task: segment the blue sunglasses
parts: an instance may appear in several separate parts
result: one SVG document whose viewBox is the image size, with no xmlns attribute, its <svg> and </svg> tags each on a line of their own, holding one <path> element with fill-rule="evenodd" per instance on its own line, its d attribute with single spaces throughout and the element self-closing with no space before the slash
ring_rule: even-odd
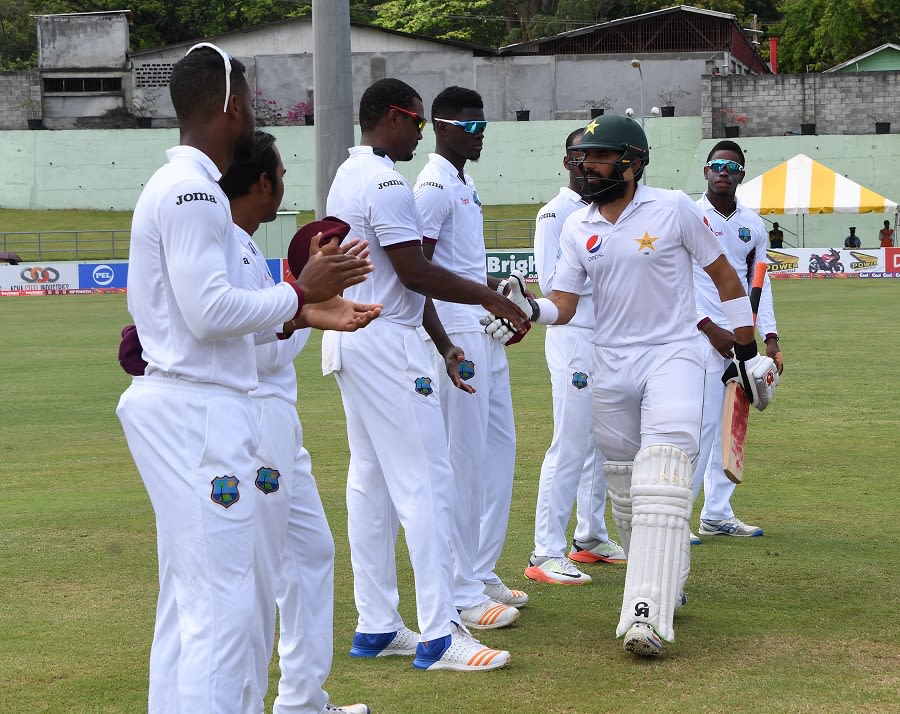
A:
<svg viewBox="0 0 900 714">
<path fill-rule="evenodd" d="M 730 160 L 711 160 L 706 163 L 705 166 L 712 169 L 714 172 L 719 173 L 724 169 L 733 174 L 743 172 L 744 168 L 740 163 Z"/>
<path fill-rule="evenodd" d="M 439 122 L 461 127 L 465 133 L 474 135 L 484 132 L 488 122 L 484 120 L 449 120 L 437 118 L 433 118 L 433 122 Z"/>
</svg>

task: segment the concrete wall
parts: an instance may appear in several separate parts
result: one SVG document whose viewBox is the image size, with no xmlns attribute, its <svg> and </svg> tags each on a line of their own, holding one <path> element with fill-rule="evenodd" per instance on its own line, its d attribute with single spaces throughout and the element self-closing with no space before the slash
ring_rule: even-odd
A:
<svg viewBox="0 0 900 714">
<path fill-rule="evenodd" d="M 36 17 L 38 48 L 41 69 L 62 69 L 81 70 L 87 68 L 126 68 L 129 44 L 129 31 L 127 14 L 123 11 L 106 14 L 95 13 L 80 15 L 45 15 Z"/>
<path fill-rule="evenodd" d="M 175 129 L 34 132 L 9 131 L 0 144 L 0 208 L 131 210 L 146 180 L 165 160 L 165 150 L 179 141 Z M 562 167 L 563 141 L 571 130 L 584 124 L 580 121 L 493 122 L 487 129 L 482 160 L 468 164 L 484 204 L 540 204 L 552 197 L 567 180 Z M 876 136 L 788 136 L 739 139 L 747 158 L 747 181 L 801 152 L 856 181 L 896 201 L 900 198 L 900 174 L 895 168 L 900 158 L 900 134 Z M 651 161 L 646 173 L 648 185 L 681 189 L 698 197 L 705 189 L 701 168 L 715 139 L 701 139 L 701 122 L 697 116 L 647 119 L 646 129 L 651 147 Z M 314 205 L 314 129 L 310 127 L 275 127 L 270 130 L 275 135 L 287 169 L 284 208 L 288 210 L 311 210 Z M 857 226 L 865 247 L 872 247 L 883 220 L 892 216 L 870 214 L 793 217 L 767 216 L 782 223 L 789 245 L 799 245 L 801 228 L 805 225 L 805 246 L 841 245 L 850 225 Z M 399 170 L 413 181 L 434 146 L 433 135 L 428 127 L 413 161 L 397 165 Z"/>
<path fill-rule="evenodd" d="M 38 119 L 42 117 L 41 102 L 41 87 L 39 73 L 35 71 L 24 71 L 22 72 L 0 72 L 0 130 L 7 129 L 23 129 L 27 127 L 27 119 Z"/>
<path fill-rule="evenodd" d="M 801 123 L 815 124 L 817 134 L 875 134 L 875 121 L 891 123 L 893 132 L 900 131 L 900 71 L 848 73 L 751 76 L 704 77 L 702 83 L 702 133 L 704 137 L 723 136 L 726 123 L 736 123 L 720 110 L 730 110 L 746 118 L 746 122 L 740 124 L 740 136 L 776 136 L 801 132 Z"/>
</svg>

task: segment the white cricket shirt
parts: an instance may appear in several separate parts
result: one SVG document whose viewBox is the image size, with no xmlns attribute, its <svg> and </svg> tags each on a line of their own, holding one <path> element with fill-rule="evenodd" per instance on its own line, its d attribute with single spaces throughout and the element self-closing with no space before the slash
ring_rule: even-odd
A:
<svg viewBox="0 0 900 714">
<path fill-rule="evenodd" d="M 586 204 L 578 193 L 567 187 L 562 187 L 557 195 L 537 212 L 535 228 L 534 251 L 539 284 L 544 296 L 552 292 L 557 263 L 561 255 L 560 236 L 565 221 L 574 211 L 584 208 Z M 575 314 L 568 325 L 579 327 L 593 327 L 592 285 L 588 279 L 581 291 Z M 550 329 L 557 326 L 549 325 Z"/>
<path fill-rule="evenodd" d="M 704 266 L 711 263 L 723 252 L 699 210 L 685 193 L 638 185 L 636 193 L 615 224 L 608 223 L 593 203 L 570 215 L 564 226 L 561 238 L 562 252 L 554 279 L 554 289 L 580 294 L 586 278 L 592 280 L 594 307 L 594 344 L 601 347 L 663 344 L 697 337 L 692 264 L 692 257 Z"/>
<path fill-rule="evenodd" d="M 423 237 L 436 241 L 433 262 L 455 274 L 486 285 L 487 276 L 483 229 L 483 211 L 471 175 L 464 173 L 465 181 L 461 180 L 455 167 L 443 156 L 431 152 L 428 162 L 418 176 L 414 189 L 415 203 L 421 218 Z M 478 323 L 485 310 L 480 306 L 433 300 L 444 329 L 450 334 L 471 331 L 482 332 L 484 328 Z"/>
<path fill-rule="evenodd" d="M 251 393 L 251 397 L 262 397 L 275 396 L 292 403 L 297 402 L 297 376 L 293 361 L 305 345 L 311 332 L 310 328 L 295 331 L 289 338 L 282 340 L 275 339 L 274 331 L 280 331 L 280 326 L 262 333 L 257 333 L 255 354 L 259 384 Z M 243 279 L 241 287 L 251 290 L 260 290 L 272 288 L 276 285 L 264 256 L 249 234 L 235 223 L 233 229 L 234 236 L 241 246 Z"/>
<path fill-rule="evenodd" d="M 736 210 L 729 216 L 724 216 L 715 209 L 704 194 L 696 203 L 719 241 L 729 262 L 736 271 L 749 295 L 755 262 L 766 262 L 766 252 L 768 245 L 768 237 L 763 220 L 751 209 L 745 206 L 735 196 Z M 697 321 L 707 317 L 726 330 L 732 328 L 722 308 L 717 289 L 709 276 L 700 266 L 694 264 L 694 277 L 697 294 Z M 770 281 L 767 273 L 764 283 L 759 307 L 757 323 L 760 334 L 764 335 L 777 332 Z"/>
<path fill-rule="evenodd" d="M 393 168 L 394 164 L 390 158 L 375 154 L 371 146 L 357 146 L 349 149 L 349 158 L 338 168 L 327 199 L 327 213 L 342 219 L 351 226 L 348 239 L 359 237 L 369 241 L 370 258 L 374 269 L 362 283 L 347 288 L 343 293 L 346 298 L 365 304 L 383 304 L 383 309 L 379 319 L 415 326 L 421 325 L 425 297 L 407 289 L 399 279 L 385 251 L 385 247 L 415 241 L 421 244 L 422 234 L 419 216 L 416 209 L 412 190 L 406 179 Z"/>
<path fill-rule="evenodd" d="M 194 382 L 209 382 L 247 392 L 258 385 L 252 333 L 290 321 L 298 311 L 298 295 L 286 282 L 264 291 L 241 289 L 241 248 L 233 235 L 229 203 L 216 182 L 221 175 L 212 160 L 194 147 L 178 146 L 166 152 L 169 162 L 154 173 L 139 197 L 133 216 L 130 246 L 127 304 L 140 336 L 148 374 L 163 372 Z"/>
</svg>

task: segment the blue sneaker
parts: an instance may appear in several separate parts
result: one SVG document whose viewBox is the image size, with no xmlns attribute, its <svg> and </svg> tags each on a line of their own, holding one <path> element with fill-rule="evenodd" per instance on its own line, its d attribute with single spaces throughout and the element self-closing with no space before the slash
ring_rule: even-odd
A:
<svg viewBox="0 0 900 714">
<path fill-rule="evenodd" d="M 419 641 L 419 634 L 404 626 L 399 631 L 384 633 L 355 633 L 349 655 L 353 657 L 370 658 L 388 656 L 408 656 L 416 653 L 416 648 Z"/>
<path fill-rule="evenodd" d="M 690 545 L 698 545 L 702 543 L 701 539 L 695 534 L 691 531 L 690 534 Z"/>
<path fill-rule="evenodd" d="M 700 522 L 699 535 L 704 536 L 723 535 L 739 537 L 758 537 L 763 536 L 764 532 L 761 528 L 746 524 L 736 517 L 720 521 L 702 520 Z"/>
<path fill-rule="evenodd" d="M 488 648 L 472 637 L 467 630 L 453 623 L 453 634 L 427 642 L 420 642 L 416 649 L 416 656 L 413 662 L 414 668 L 426 670 L 485 671 L 506 667 L 510 660 L 509 652 Z"/>
</svg>

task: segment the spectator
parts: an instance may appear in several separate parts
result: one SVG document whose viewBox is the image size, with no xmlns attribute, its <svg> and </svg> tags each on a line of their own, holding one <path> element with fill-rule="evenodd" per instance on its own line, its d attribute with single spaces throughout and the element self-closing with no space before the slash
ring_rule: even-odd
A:
<svg viewBox="0 0 900 714">
<path fill-rule="evenodd" d="M 890 226 L 890 220 L 884 220 L 884 228 L 879 231 L 880 247 L 894 247 L 894 235 L 895 231 Z"/>
<path fill-rule="evenodd" d="M 773 222 L 773 227 L 768 233 L 770 248 L 775 249 L 779 249 L 783 248 L 783 232 L 780 230 L 778 222 Z"/>
<path fill-rule="evenodd" d="M 861 243 L 860 238 L 855 234 L 856 227 L 850 227 L 850 233 L 845 239 L 844 244 L 844 248 L 861 248 Z"/>
</svg>

